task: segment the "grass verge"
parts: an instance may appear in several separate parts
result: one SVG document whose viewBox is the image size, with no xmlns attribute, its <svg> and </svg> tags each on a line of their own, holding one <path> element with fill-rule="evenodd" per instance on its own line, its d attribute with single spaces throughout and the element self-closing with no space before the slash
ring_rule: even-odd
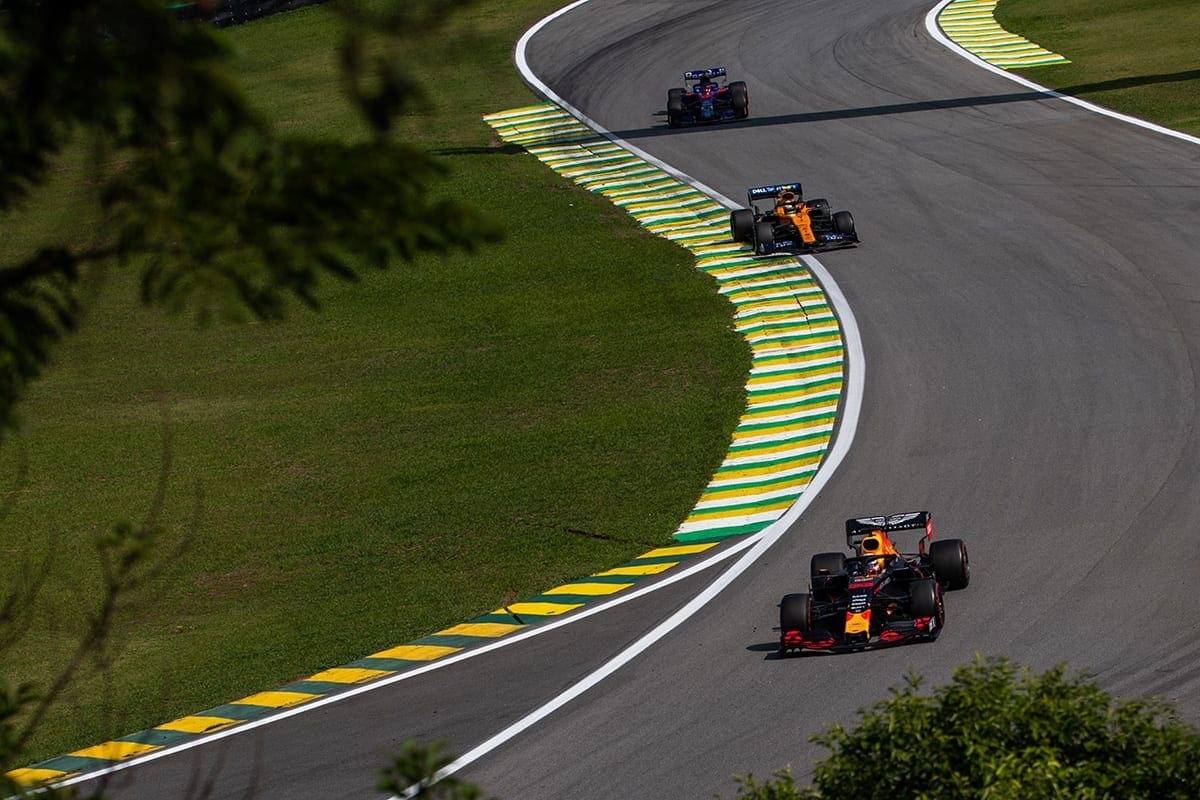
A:
<svg viewBox="0 0 1200 800">
<path fill-rule="evenodd" d="M 1004 28 L 1068 58 L 1073 63 L 1014 70 L 1040 84 L 1117 111 L 1195 135 L 1200 135 L 1200 67 L 1196 55 L 1196 31 L 1200 29 L 1200 4 L 1192 0 L 1109 0 L 1101 4 L 1090 0 L 1001 0 L 996 9 L 996 19 Z"/>
</svg>

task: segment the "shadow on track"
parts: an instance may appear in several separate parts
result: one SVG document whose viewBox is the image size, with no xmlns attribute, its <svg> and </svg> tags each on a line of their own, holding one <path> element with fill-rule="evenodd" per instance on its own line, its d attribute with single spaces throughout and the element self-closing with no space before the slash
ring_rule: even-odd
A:
<svg viewBox="0 0 1200 800">
<path fill-rule="evenodd" d="M 664 124 L 659 126 L 612 131 L 620 138 L 661 136 L 665 135 L 688 134 L 715 129 L 754 127 L 799 124 L 960 108 L 967 108 L 1047 99 L 1044 92 L 1026 91 L 1013 93 L 942 100 L 920 101 L 858 108 L 789 114 L 766 117 L 756 117 L 752 115 L 749 119 L 717 124 L 694 125 L 677 128 L 670 128 Z M 665 111 L 657 111 L 654 116 L 665 116 Z"/>
<path fill-rule="evenodd" d="M 1050 95 L 1046 92 L 1030 90 L 1003 94 L 911 102 L 856 108 L 750 118 L 729 123 L 696 125 L 670 129 L 664 124 L 651 127 L 617 130 L 612 132 L 621 139 L 697 133 L 715 128 L 740 127 L 759 127 L 807 123 L 942 110 L 979 107 L 1047 99 Z M 1200 80 L 1200 69 L 1181 72 L 1119 78 L 1106 81 L 1068 86 L 1055 90 L 1061 94 L 1079 97 L 1090 93 L 1138 87 L 1157 84 Z M 655 111 L 655 116 L 665 117 L 666 111 Z"/>
</svg>

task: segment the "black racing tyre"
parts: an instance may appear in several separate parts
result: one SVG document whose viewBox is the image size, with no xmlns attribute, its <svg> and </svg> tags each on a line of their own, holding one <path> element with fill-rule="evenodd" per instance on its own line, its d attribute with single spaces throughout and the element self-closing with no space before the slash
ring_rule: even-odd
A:
<svg viewBox="0 0 1200 800">
<path fill-rule="evenodd" d="M 913 580 L 909 585 L 910 610 L 913 617 L 939 617 L 940 595 L 938 582 L 934 579 Z"/>
<path fill-rule="evenodd" d="M 754 226 L 754 240 L 756 252 L 763 253 L 772 251 L 775 239 L 774 234 L 774 226 L 772 222 L 768 220 L 756 222 Z"/>
<path fill-rule="evenodd" d="M 754 232 L 754 212 L 750 209 L 738 209 L 731 212 L 730 218 L 731 234 L 734 241 L 748 243 L 753 240 Z"/>
<path fill-rule="evenodd" d="M 823 575 L 836 575 L 845 570 L 845 556 L 839 552 L 816 553 L 811 559 L 810 566 L 810 576 L 814 578 Z"/>
<path fill-rule="evenodd" d="M 856 237 L 855 226 L 853 218 L 849 211 L 840 211 L 833 214 L 832 220 L 834 232 L 849 237 Z"/>
<path fill-rule="evenodd" d="M 935 576 L 948 590 L 959 590 L 967 587 L 970 581 L 970 571 L 966 545 L 961 539 L 946 539 L 932 542 L 930 549 L 930 558 Z"/>
<path fill-rule="evenodd" d="M 806 204 L 813 210 L 817 211 L 818 213 L 829 214 L 831 211 L 831 206 L 828 200 L 824 198 L 818 198 L 806 201 Z"/>
<path fill-rule="evenodd" d="M 668 98 L 667 109 L 668 123 L 670 127 L 678 127 L 681 123 L 681 119 L 685 111 L 683 96 L 683 90 L 680 88 L 673 88 L 668 90 Z"/>
<path fill-rule="evenodd" d="M 811 607 L 809 593 L 795 593 L 784 596 L 780 604 L 780 627 L 782 631 L 792 630 L 807 631 L 811 629 Z"/>
<path fill-rule="evenodd" d="M 738 118 L 746 118 L 748 115 L 749 102 L 748 95 L 748 89 L 745 82 L 737 81 L 729 84 L 732 108 Z"/>
</svg>

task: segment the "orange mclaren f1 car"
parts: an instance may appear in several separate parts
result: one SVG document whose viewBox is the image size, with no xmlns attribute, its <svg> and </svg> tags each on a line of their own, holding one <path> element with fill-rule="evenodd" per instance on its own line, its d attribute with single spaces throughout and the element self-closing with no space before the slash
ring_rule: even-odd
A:
<svg viewBox="0 0 1200 800">
<path fill-rule="evenodd" d="M 855 246 L 859 241 L 850 211 L 832 211 L 829 202 L 823 198 L 803 200 L 801 183 L 792 183 L 750 188 L 747 193 L 748 208 L 731 211 L 730 220 L 733 241 L 752 244 L 756 253 L 760 255 L 816 251 Z"/>
</svg>

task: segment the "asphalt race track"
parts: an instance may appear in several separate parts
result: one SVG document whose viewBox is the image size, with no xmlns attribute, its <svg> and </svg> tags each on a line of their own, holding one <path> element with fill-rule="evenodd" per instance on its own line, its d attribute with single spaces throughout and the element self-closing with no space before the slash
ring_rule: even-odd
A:
<svg viewBox="0 0 1200 800">
<path fill-rule="evenodd" d="M 731 198 L 742 198 L 748 186 L 794 180 L 855 215 L 862 246 L 820 257 L 853 307 L 867 359 L 863 413 L 851 453 L 794 529 L 716 599 L 638 658 L 544 720 L 466 767 L 461 775 L 503 800 L 696 799 L 735 794 L 734 772 L 765 776 L 790 763 L 799 775 L 823 752 L 807 741 L 827 721 L 852 721 L 858 708 L 884 696 L 910 666 L 937 683 L 978 652 L 1006 655 L 1040 669 L 1065 661 L 1118 693 L 1168 695 L 1191 722 L 1200 722 L 1200 646 L 1192 599 L 1200 574 L 1200 450 L 1194 365 L 1200 356 L 1200 148 L 1044 97 L 970 64 L 930 38 L 923 23 L 933 0 L 806 0 L 800 3 L 594 0 L 546 26 L 530 42 L 528 63 L 540 78 L 601 125 Z M 396 684 L 115 773 L 108 791 L 114 799 L 200 796 L 203 781 L 217 798 L 380 798 L 375 773 L 406 738 L 443 739 L 449 752 L 467 752 L 586 676 L 702 590 L 719 572 L 713 569 L 605 614 Z M 923 509 L 933 510 L 937 534 L 967 539 L 973 568 L 972 586 L 947 598 L 947 630 L 937 642 L 849 656 L 775 659 L 780 595 L 805 588 L 809 555 L 840 547 L 845 517 Z M 717 65 L 750 85 L 751 118 L 743 123 L 675 131 L 665 125 L 666 90 L 688 69 Z"/>
</svg>

